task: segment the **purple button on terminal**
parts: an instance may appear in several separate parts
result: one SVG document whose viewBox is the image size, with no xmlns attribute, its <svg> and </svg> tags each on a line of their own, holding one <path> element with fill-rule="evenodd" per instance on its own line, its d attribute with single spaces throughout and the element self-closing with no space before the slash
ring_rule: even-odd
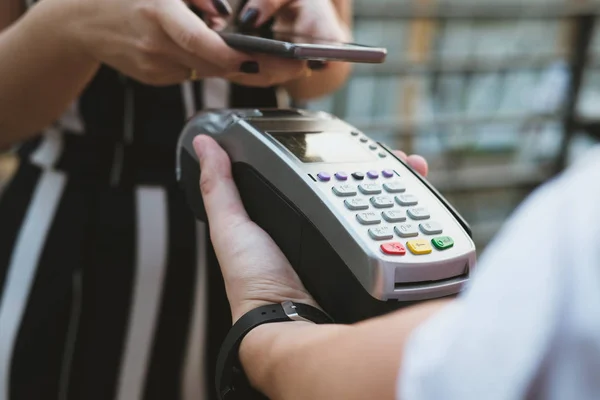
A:
<svg viewBox="0 0 600 400">
<path fill-rule="evenodd" d="M 382 175 L 387 178 L 389 178 L 393 176 L 393 171 L 389 169 L 387 169 L 382 171 Z"/>
<path fill-rule="evenodd" d="M 331 178 L 331 177 L 328 173 L 324 172 L 319 172 L 317 176 L 320 181 L 324 181 L 326 182 L 330 180 Z"/>
<path fill-rule="evenodd" d="M 343 181 L 347 180 L 348 179 L 348 175 L 344 172 L 337 172 L 335 175 L 338 180 Z"/>
<path fill-rule="evenodd" d="M 369 178 L 374 179 L 378 178 L 379 175 L 377 171 L 370 170 L 372 171 L 368 171 L 367 174 Z"/>
</svg>

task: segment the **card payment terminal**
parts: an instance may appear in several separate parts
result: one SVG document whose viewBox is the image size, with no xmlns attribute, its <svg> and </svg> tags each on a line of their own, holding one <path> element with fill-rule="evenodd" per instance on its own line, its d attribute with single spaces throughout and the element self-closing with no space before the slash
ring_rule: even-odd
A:
<svg viewBox="0 0 600 400">
<path fill-rule="evenodd" d="M 337 323 L 350 323 L 376 316 L 415 302 L 458 294 L 467 282 L 476 262 L 476 251 L 467 223 L 430 184 L 383 145 L 374 141 L 351 125 L 327 113 L 296 109 L 231 109 L 201 112 L 188 121 L 180 137 L 177 158 L 177 178 L 185 192 L 190 206 L 198 220 L 206 220 L 199 184 L 199 165 L 192 146 L 193 137 L 204 133 L 215 138 L 231 157 L 234 178 L 249 216 L 271 236 L 283 251 L 308 290 Z"/>
</svg>

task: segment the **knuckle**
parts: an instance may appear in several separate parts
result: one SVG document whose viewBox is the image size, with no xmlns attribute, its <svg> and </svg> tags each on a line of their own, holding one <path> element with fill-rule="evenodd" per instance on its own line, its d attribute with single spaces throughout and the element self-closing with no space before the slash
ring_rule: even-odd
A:
<svg viewBox="0 0 600 400">
<path fill-rule="evenodd" d="M 248 232 L 248 228 L 252 226 L 252 221 L 243 214 L 238 207 L 229 206 L 223 209 L 224 213 L 223 212 L 224 217 L 223 220 L 224 225 L 230 227 L 230 231 L 236 231 L 242 233 Z M 247 250 L 245 253 L 247 254 Z"/>
<path fill-rule="evenodd" d="M 140 65 L 140 71 L 142 75 L 145 79 L 151 80 L 157 73 L 156 74 L 156 69 L 157 69 L 153 64 L 149 62 L 145 62 Z"/>
<path fill-rule="evenodd" d="M 199 183 L 201 192 L 204 196 L 208 196 L 212 194 L 213 193 L 215 189 L 217 184 L 217 180 L 207 171 L 205 172 L 200 174 L 200 181 Z"/>
<path fill-rule="evenodd" d="M 264 88 L 268 88 L 274 86 L 275 84 L 273 83 L 274 81 L 270 79 L 267 79 L 259 84 L 259 87 Z"/>
<path fill-rule="evenodd" d="M 228 51 L 225 49 L 222 53 L 217 56 L 215 56 L 215 60 L 218 65 L 220 65 L 223 70 L 227 73 L 234 73 L 238 72 L 243 61 L 242 57 L 239 57 L 236 53 Z"/>
<path fill-rule="evenodd" d="M 272 86 L 268 81 L 264 79 L 260 79 L 260 80 L 253 81 L 251 85 L 252 86 L 260 88 L 267 88 L 271 86 Z"/>
<path fill-rule="evenodd" d="M 180 28 L 173 39 L 184 49 L 193 53 L 196 53 L 194 51 L 197 47 L 198 42 L 198 38 L 201 37 L 201 34 L 202 33 L 182 28 Z"/>
<path fill-rule="evenodd" d="M 150 19 L 154 19 L 158 18 L 159 13 L 158 9 L 155 4 L 151 1 L 144 1 L 142 2 L 136 2 L 136 11 L 143 17 Z"/>
<path fill-rule="evenodd" d="M 165 78 L 165 75 L 160 67 L 151 62 L 147 61 L 148 62 L 143 62 L 138 66 L 141 82 L 148 84 L 162 84 Z"/>
<path fill-rule="evenodd" d="M 265 86 L 263 87 L 268 87 L 276 85 L 282 82 L 284 80 L 278 78 L 277 76 L 269 75 L 265 77 L 264 84 Z"/>
<path fill-rule="evenodd" d="M 277 80 L 276 78 L 269 74 L 262 74 L 259 76 L 257 76 L 253 79 L 251 79 L 251 86 L 257 87 L 260 88 L 267 88 L 273 86 Z"/>
<path fill-rule="evenodd" d="M 256 235 L 258 229 L 257 225 L 253 222 L 243 213 L 238 210 L 233 210 L 221 209 L 220 217 L 217 224 L 214 223 L 209 226 L 211 237 L 215 244 L 221 244 L 227 246 L 227 252 L 232 259 L 247 259 L 254 250 L 249 242 L 241 241 L 231 241 L 231 236 L 230 232 L 236 232 L 242 237 L 248 237 Z M 222 229 L 223 226 L 227 226 L 226 230 Z"/>
<path fill-rule="evenodd" d="M 152 56 L 157 55 L 161 53 L 161 47 L 157 41 L 153 37 L 147 36 L 140 39 L 136 42 L 136 47 L 138 51 L 144 55 L 148 56 Z"/>
</svg>

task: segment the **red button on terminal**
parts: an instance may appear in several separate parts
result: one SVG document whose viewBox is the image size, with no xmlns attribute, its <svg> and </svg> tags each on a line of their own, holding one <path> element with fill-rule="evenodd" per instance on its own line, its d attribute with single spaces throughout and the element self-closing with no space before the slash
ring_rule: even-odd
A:
<svg viewBox="0 0 600 400">
<path fill-rule="evenodd" d="M 385 254 L 392 255 L 405 255 L 406 253 L 406 249 L 403 244 L 396 242 L 392 242 L 390 243 L 386 243 L 381 245 L 381 249 Z"/>
</svg>

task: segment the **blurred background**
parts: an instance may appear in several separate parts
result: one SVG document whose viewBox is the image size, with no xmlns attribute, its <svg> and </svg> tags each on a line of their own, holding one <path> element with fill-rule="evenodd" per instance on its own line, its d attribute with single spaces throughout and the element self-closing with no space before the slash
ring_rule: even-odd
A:
<svg viewBox="0 0 600 400">
<path fill-rule="evenodd" d="M 600 16 L 600 1 L 570 0 L 355 0 L 355 42 L 388 47 L 388 57 L 384 65 L 356 65 L 351 80 L 344 89 L 332 96 L 305 106 L 328 111 L 354 124 L 373 138 L 406 152 L 423 154 L 431 164 L 430 180 L 455 206 L 472 226 L 475 240 L 481 251 L 527 194 L 562 170 L 600 137 L 600 29 L 595 29 L 596 16 Z"/>
<path fill-rule="evenodd" d="M 596 17 L 600 15 L 600 2 L 585 0 L 355 0 L 355 42 L 387 47 L 389 56 L 384 65 L 357 65 L 349 83 L 335 95 L 301 106 L 330 112 L 350 122 L 375 139 L 406 152 L 423 154 L 429 160 L 431 167 L 430 181 L 455 205 L 472 226 L 475 240 L 481 251 L 528 193 L 560 172 L 600 137 L 600 30 L 596 29 Z M 8 155 L 0 155 L 0 193 L 18 161 Z"/>
</svg>

